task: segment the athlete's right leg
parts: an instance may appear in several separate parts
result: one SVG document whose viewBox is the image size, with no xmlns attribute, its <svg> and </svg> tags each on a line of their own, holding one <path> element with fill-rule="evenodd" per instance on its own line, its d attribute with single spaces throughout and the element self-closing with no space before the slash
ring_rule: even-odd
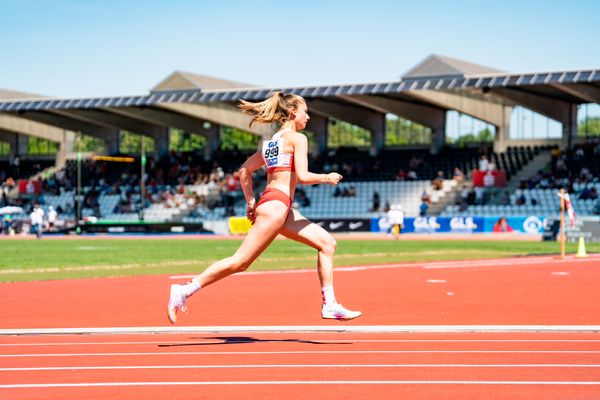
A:
<svg viewBox="0 0 600 400">
<path fill-rule="evenodd" d="M 176 314 L 178 310 L 185 310 L 185 299 L 201 288 L 216 282 L 234 273 L 246 270 L 274 239 L 285 222 L 288 210 L 286 205 L 278 201 L 270 201 L 258 207 L 256 211 L 257 216 L 255 222 L 238 249 L 233 255 L 212 264 L 186 285 L 172 285 L 170 299 L 168 307 L 168 317 L 172 323 L 176 323 Z"/>
<path fill-rule="evenodd" d="M 329 319 L 348 320 L 356 318 L 363 314 L 359 311 L 352 311 L 345 308 L 337 302 L 333 287 L 333 260 L 336 247 L 336 242 L 329 232 L 304 217 L 296 210 L 291 210 L 285 223 L 280 233 L 291 239 L 308 245 L 314 248 L 318 251 L 318 259 L 317 264 L 323 300 L 322 307 L 322 318 Z"/>
</svg>

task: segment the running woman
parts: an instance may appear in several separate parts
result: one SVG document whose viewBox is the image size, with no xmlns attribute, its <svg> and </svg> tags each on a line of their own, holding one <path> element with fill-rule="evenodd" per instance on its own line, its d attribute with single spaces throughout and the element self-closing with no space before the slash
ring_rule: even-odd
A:
<svg viewBox="0 0 600 400">
<path fill-rule="evenodd" d="M 305 100 L 297 95 L 277 92 L 263 102 L 253 103 L 242 100 L 239 106 L 243 112 L 251 116 L 250 126 L 255 123 L 271 124 L 276 123 L 280 128 L 270 139 L 263 142 L 262 149 L 248 158 L 239 170 L 240 181 L 247 203 L 247 217 L 253 225 L 237 251 L 233 255 L 212 264 L 200 274 L 184 285 L 176 284 L 171 285 L 170 297 L 167 309 L 168 317 L 171 323 L 176 323 L 178 311 L 186 311 L 186 299 L 203 288 L 235 273 L 245 271 L 279 234 L 312 247 L 318 251 L 317 265 L 322 295 L 322 319 L 350 320 L 361 316 L 362 312 L 348 310 L 336 301 L 333 285 L 333 260 L 337 242 L 326 230 L 305 218 L 296 210 L 291 208 L 294 192 L 297 184 L 324 184 L 337 185 L 343 177 L 337 173 L 319 174 L 308 172 L 308 144 L 306 136 L 299 132 L 306 127 L 309 120 L 308 110 Z M 257 204 L 253 191 L 252 173 L 266 164 L 267 169 L 267 185 Z"/>
</svg>

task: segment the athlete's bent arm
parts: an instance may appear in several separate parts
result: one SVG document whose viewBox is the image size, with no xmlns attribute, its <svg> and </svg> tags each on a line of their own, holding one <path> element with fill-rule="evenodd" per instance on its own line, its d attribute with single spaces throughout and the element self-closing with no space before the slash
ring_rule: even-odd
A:
<svg viewBox="0 0 600 400">
<path fill-rule="evenodd" d="M 256 152 L 246 160 L 239 170 L 240 182 L 247 204 L 247 218 L 252 222 L 254 222 L 255 216 L 254 210 L 256 205 L 256 201 L 254 195 L 252 177 L 252 173 L 264 165 L 264 161 L 260 152 Z"/>
</svg>

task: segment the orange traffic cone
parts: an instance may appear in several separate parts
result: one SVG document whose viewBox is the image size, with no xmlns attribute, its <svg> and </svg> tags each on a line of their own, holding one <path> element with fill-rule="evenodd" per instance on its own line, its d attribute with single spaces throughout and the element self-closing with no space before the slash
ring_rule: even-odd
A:
<svg viewBox="0 0 600 400">
<path fill-rule="evenodd" d="M 587 253 L 586 252 L 584 238 L 582 237 L 579 238 L 578 248 L 577 252 L 576 257 L 587 257 Z"/>
</svg>

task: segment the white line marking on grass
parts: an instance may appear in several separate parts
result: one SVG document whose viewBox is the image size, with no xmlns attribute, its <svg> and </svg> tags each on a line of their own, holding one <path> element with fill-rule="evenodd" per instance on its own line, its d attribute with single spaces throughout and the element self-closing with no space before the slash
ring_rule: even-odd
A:
<svg viewBox="0 0 600 400">
<path fill-rule="evenodd" d="M 72 366 L 50 367 L 28 367 L 0 368 L 0 372 L 35 371 L 60 371 L 64 370 L 75 371 L 100 370 L 126 370 L 165 369 L 252 369 L 301 368 L 305 369 L 316 368 L 379 368 L 387 369 L 388 368 L 600 368 L 600 364 L 249 364 L 235 365 L 230 364 L 226 365 L 149 365 L 127 366 Z"/>
<path fill-rule="evenodd" d="M 218 386 L 243 385 L 562 385 L 566 386 L 583 385 L 600 385 L 600 381 L 458 381 L 454 380 L 442 381 L 392 380 L 362 381 L 351 380 L 311 381 L 303 381 L 295 380 L 293 381 L 210 381 L 158 382 L 109 382 L 87 383 L 57 383 L 35 384 L 16 384 L 0 385 L 0 389 L 37 388 L 91 387 L 115 387 L 138 386 Z"/>
<path fill-rule="evenodd" d="M 147 334 L 190 333 L 200 334 L 253 332 L 274 333 L 315 333 L 319 332 L 338 333 L 464 333 L 481 333 L 534 332 L 600 332 L 600 325 L 345 325 L 329 325 L 303 326 L 192 326 L 126 327 L 82 328 L 43 328 L 21 329 L 0 329 L 0 336 L 45 335 L 64 335 L 103 334 Z"/>
<path fill-rule="evenodd" d="M 21 358 L 56 357 L 123 357 L 146 356 L 172 356 L 177 355 L 181 356 L 192 355 L 271 355 L 300 354 L 304 355 L 311 354 L 600 354 L 600 351 L 592 350 L 351 350 L 345 351 L 327 350 L 315 351 L 212 351 L 150 352 L 124 352 L 80 353 L 49 353 L 27 354 L 1 354 L 0 358 Z"/>
</svg>

